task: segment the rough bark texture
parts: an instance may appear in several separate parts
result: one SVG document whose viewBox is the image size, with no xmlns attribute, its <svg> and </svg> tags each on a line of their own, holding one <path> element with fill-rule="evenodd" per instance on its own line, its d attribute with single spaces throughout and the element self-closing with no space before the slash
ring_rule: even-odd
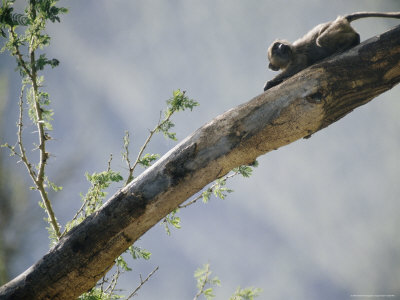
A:
<svg viewBox="0 0 400 300">
<path fill-rule="evenodd" d="M 330 58 L 307 69 L 246 103 L 224 113 L 199 129 L 166 154 L 153 166 L 144 172 L 125 188 L 112 196 L 102 208 L 72 230 L 40 260 L 12 281 L 0 288 L 0 299 L 73 299 L 92 287 L 112 265 L 115 258 L 147 231 L 180 204 L 209 183 L 229 172 L 232 168 L 253 162 L 258 156 L 309 135 L 333 123 L 356 108 L 396 85 L 400 79 L 400 26 L 393 30 L 371 39 L 343 54 Z"/>
</svg>

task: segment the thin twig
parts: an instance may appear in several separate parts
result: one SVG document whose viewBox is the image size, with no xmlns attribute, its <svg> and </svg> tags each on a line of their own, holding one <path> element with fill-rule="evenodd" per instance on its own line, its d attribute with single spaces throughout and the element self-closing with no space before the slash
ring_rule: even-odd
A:
<svg viewBox="0 0 400 300">
<path fill-rule="evenodd" d="M 113 294 L 115 288 L 118 281 L 118 279 L 121 273 L 120 267 L 117 263 L 117 269 L 113 275 L 113 277 L 109 285 L 105 290 L 104 293 Z"/>
<path fill-rule="evenodd" d="M 198 292 L 193 299 L 193 300 L 197 300 L 200 295 L 204 292 L 205 285 L 207 284 L 209 275 L 210 275 L 209 268 L 209 264 L 207 264 L 206 267 L 205 277 L 200 288 Z"/>
<path fill-rule="evenodd" d="M 202 193 L 197 196 L 197 197 L 185 204 L 182 204 L 177 207 L 180 208 L 185 208 L 189 206 L 194 204 L 195 203 L 200 199 L 203 198 L 203 193 Z M 212 192 L 212 188 L 214 185 L 208 189 L 206 189 L 210 192 Z"/>
<path fill-rule="evenodd" d="M 87 203 L 89 200 L 90 199 L 86 199 L 82 205 L 76 213 L 69 223 L 72 224 L 78 217 L 81 213 L 85 207 Z M 65 228 L 63 232 L 60 237 L 60 238 L 64 236 L 67 233 L 67 229 L 69 228 Z"/>
<path fill-rule="evenodd" d="M 150 141 L 152 137 L 158 128 L 159 126 L 159 124 L 156 128 L 150 131 L 149 135 L 141 148 L 135 161 L 133 165 L 130 169 L 130 171 L 133 175 L 133 173 L 140 160 L 143 153 Z"/>
<path fill-rule="evenodd" d="M 33 78 L 31 73 L 26 64 L 20 51 L 17 43 L 15 43 L 14 48 L 16 56 L 17 54 L 19 64 L 21 65 L 24 70 L 26 74 L 30 79 L 32 82 L 33 80 Z M 17 41 L 17 36 L 15 32 L 13 27 L 11 27 L 10 30 L 11 35 L 15 41 L 16 39 Z"/>
<path fill-rule="evenodd" d="M 102 294 L 104 290 L 104 285 L 107 281 L 106 276 L 105 274 L 102 278 L 101 283 L 99 284 L 101 292 Z"/>
<path fill-rule="evenodd" d="M 129 173 L 127 179 L 125 183 L 125 186 L 131 181 L 133 180 L 133 172 L 130 159 L 129 156 L 129 148 L 130 138 L 129 131 L 125 131 L 124 142 L 124 146 L 125 152 L 123 153 L 123 157 L 125 160 L 128 166 L 128 169 Z"/>
<path fill-rule="evenodd" d="M 24 86 L 22 86 L 19 101 L 19 117 L 17 126 L 18 128 L 17 133 L 17 137 L 20 154 L 17 154 L 26 167 L 30 176 L 35 183 L 36 174 L 28 160 L 25 149 L 23 145 L 22 130 L 23 132 L 23 102 Z M 15 150 L 14 153 L 16 154 Z"/>
<path fill-rule="evenodd" d="M 202 193 L 197 196 L 197 197 L 185 204 L 182 204 L 177 207 L 179 208 L 185 208 L 195 203 L 200 199 L 203 198 L 203 193 Z M 227 176 L 225 176 L 223 180 L 227 181 L 226 180 L 235 176 L 239 174 L 239 172 L 235 172 Z M 212 186 L 207 189 L 210 193 L 214 191 L 215 187 L 219 184 L 218 183 L 214 183 Z"/>
<path fill-rule="evenodd" d="M 35 64 L 35 53 L 31 48 L 30 53 L 32 73 L 32 83 L 34 94 L 34 104 L 37 121 L 37 125 L 39 141 L 39 147 L 40 159 L 38 169 L 38 171 L 35 182 L 40 193 L 47 213 L 49 217 L 50 223 L 55 233 L 58 240 L 59 240 L 61 236 L 60 229 L 58 224 L 50 201 L 46 190 L 44 186 L 45 182 L 45 168 L 49 155 L 46 151 L 46 139 L 44 125 L 44 121 L 42 115 L 42 110 L 40 106 L 39 99 L 39 95 L 37 81 L 37 72 Z"/>
<path fill-rule="evenodd" d="M 111 152 L 110 157 L 110 158 L 107 165 L 107 172 L 110 172 L 111 170 L 111 164 L 113 156 Z"/>
<path fill-rule="evenodd" d="M 143 154 L 149 143 L 154 134 L 167 122 L 169 121 L 173 113 L 174 112 L 170 112 L 164 120 L 160 121 L 161 119 L 161 112 L 160 114 L 160 118 L 158 123 L 156 127 L 152 130 L 150 130 L 149 135 L 145 141 L 138 154 L 133 166 L 130 165 L 130 161 L 126 158 L 128 164 L 129 170 L 129 175 L 127 180 L 125 184 L 126 185 L 131 181 L 133 177 L 133 173 L 135 169 L 139 163 Z M 127 147 L 125 147 L 125 150 L 127 150 Z M 128 154 L 128 151 L 126 151 L 126 154 Z M 129 135 L 128 133 L 128 137 L 129 139 Z"/>
<path fill-rule="evenodd" d="M 140 275 L 140 278 L 141 282 L 139 286 L 128 296 L 127 300 L 128 300 L 136 295 L 136 294 L 140 289 L 150 278 L 159 268 L 158 265 L 143 281 Z"/>
<path fill-rule="evenodd" d="M 86 198 L 82 205 L 81 206 L 75 214 L 74 216 L 69 223 L 72 224 L 78 217 L 82 212 L 90 200 L 90 198 Z M 107 172 L 111 171 L 111 164 L 113 157 L 112 153 L 111 155 L 110 153 L 110 157 L 107 164 Z M 67 228 L 65 228 L 60 237 L 63 237 L 67 232 Z"/>
<path fill-rule="evenodd" d="M 36 116 L 37 125 L 39 141 L 39 145 L 40 159 L 38 169 L 38 173 L 36 177 L 36 182 L 35 182 L 40 193 L 47 213 L 49 217 L 50 223 L 55 233 L 58 240 L 60 239 L 61 235 L 60 229 L 58 224 L 50 201 L 46 190 L 44 186 L 45 182 L 45 168 L 49 155 L 46 151 L 46 136 L 44 126 L 44 121 L 42 115 L 42 109 L 40 105 L 39 98 L 39 93 L 37 81 L 37 74 L 34 43 L 35 45 L 35 36 L 32 34 L 29 46 L 30 65 L 31 71 L 31 81 L 34 93 L 33 97 Z M 33 20 L 36 19 L 36 0 L 30 0 L 30 11 Z"/>
</svg>

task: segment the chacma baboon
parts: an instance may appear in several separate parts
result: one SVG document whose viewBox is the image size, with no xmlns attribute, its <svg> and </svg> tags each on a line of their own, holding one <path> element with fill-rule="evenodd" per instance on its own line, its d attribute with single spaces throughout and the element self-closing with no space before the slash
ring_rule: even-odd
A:
<svg viewBox="0 0 400 300">
<path fill-rule="evenodd" d="M 343 16 L 339 16 L 336 20 L 318 25 L 301 38 L 292 43 L 282 40 L 275 40 L 268 49 L 269 68 L 275 71 L 282 70 L 282 72 L 270 81 L 267 81 L 264 87 L 264 91 L 279 84 L 286 79 L 313 64 L 323 59 L 336 53 L 342 52 L 360 44 L 360 35 L 351 27 L 350 23 L 355 20 L 362 18 L 371 17 L 400 18 L 400 12 L 387 13 L 367 12 L 359 12 Z"/>
</svg>

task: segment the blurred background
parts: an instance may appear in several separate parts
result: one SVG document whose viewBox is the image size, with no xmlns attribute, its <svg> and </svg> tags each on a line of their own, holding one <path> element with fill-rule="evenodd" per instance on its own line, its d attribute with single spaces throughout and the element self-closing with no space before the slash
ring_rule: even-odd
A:
<svg viewBox="0 0 400 300">
<path fill-rule="evenodd" d="M 139 274 L 144 277 L 158 265 L 159 270 L 140 291 L 138 299 L 192 299 L 196 292 L 193 271 L 208 261 L 213 271 L 222 281 L 222 286 L 214 290 L 218 299 L 228 299 L 237 287 L 255 286 L 264 289 L 259 299 L 347 299 L 360 295 L 393 295 L 400 300 L 400 237 L 398 233 L 400 204 L 400 118 L 399 87 L 395 87 L 307 140 L 301 140 L 259 158 L 259 166 L 250 178 L 236 178 L 227 183 L 235 191 L 224 200 L 212 199 L 209 204 L 199 203 L 179 212 L 183 228 L 167 236 L 160 223 L 146 233 L 137 244 L 152 252 L 151 261 L 129 261 L 134 270 L 122 277 L 119 287 L 128 294 L 140 283 Z M 60 66 L 45 72 L 45 90 L 50 93 L 55 114 L 53 140 L 48 147 L 53 156 L 48 165 L 48 175 L 55 183 L 64 187 L 63 191 L 52 195 L 57 218 L 63 226 L 81 206 L 80 193 L 85 194 L 89 186 L 83 173 L 105 171 L 110 153 L 114 156 L 113 167 L 126 177 L 127 171 L 121 158 L 124 130 L 131 133 L 131 152 L 134 156 L 157 121 L 166 101 L 176 88 L 186 90 L 188 96 L 200 102 L 193 112 L 179 113 L 174 119 L 177 138 L 181 140 L 214 117 L 261 94 L 265 81 L 277 74 L 267 69 L 266 50 L 275 37 L 294 41 L 316 25 L 356 11 L 400 11 L 399 1 L 352 0 L 222 1 L 210 0 L 178 1 L 113 1 L 87 0 L 83 1 L 59 1 L 70 10 L 58 23 L 49 25 L 48 31 L 52 38 L 51 45 L 45 52 L 60 60 Z M 47 252 L 49 243 L 43 211 L 37 204 L 40 199 L 37 193 L 28 189 L 31 183 L 23 167 L 2 148 L 0 159 L 0 277 L 2 284 L 27 269 Z M 15 70 L 15 60 L 6 54 L 0 54 L 0 143 L 15 143 L 20 79 Z M 398 25 L 400 20 L 369 18 L 352 23 L 364 40 Z M 148 152 L 164 154 L 176 144 L 158 135 L 148 148 Z M 34 141 L 33 129 L 25 126 L 26 143 Z M 16 7 L 22 7 L 25 2 L 16 0 Z M 110 194 L 119 188 L 115 185 Z"/>
</svg>

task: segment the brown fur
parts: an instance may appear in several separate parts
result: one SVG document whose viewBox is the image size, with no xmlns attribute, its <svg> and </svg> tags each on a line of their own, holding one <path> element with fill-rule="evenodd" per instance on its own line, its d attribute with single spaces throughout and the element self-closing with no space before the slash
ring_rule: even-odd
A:
<svg viewBox="0 0 400 300">
<path fill-rule="evenodd" d="M 269 68 L 275 71 L 281 70 L 282 72 L 270 81 L 265 84 L 264 91 L 278 84 L 302 70 L 319 61 L 336 53 L 345 51 L 359 44 L 360 40 L 359 34 L 351 27 L 350 22 L 361 18 L 372 17 L 400 18 L 400 13 L 384 13 L 363 12 L 359 13 L 354 13 L 343 17 L 339 16 L 336 20 L 318 25 L 301 38 L 297 40 L 292 44 L 283 40 L 275 40 L 268 49 Z"/>
</svg>

